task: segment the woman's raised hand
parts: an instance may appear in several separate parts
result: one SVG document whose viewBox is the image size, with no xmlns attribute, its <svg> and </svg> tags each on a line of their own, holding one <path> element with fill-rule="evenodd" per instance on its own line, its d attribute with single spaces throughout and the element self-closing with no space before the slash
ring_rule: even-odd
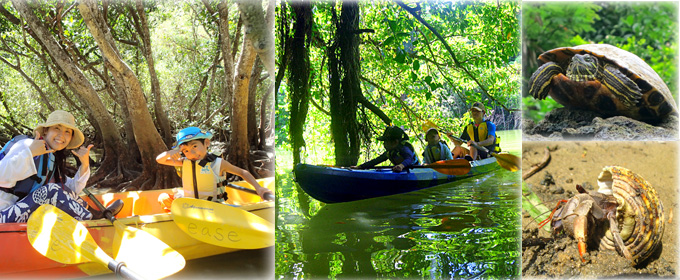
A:
<svg viewBox="0 0 680 280">
<path fill-rule="evenodd" d="M 89 155 L 90 149 L 95 145 L 91 144 L 86 147 L 82 146 L 81 146 L 77 149 L 70 151 L 76 156 L 77 156 L 81 164 L 81 167 L 86 166 L 84 167 L 89 168 L 89 162 L 90 164 Z"/>
<path fill-rule="evenodd" d="M 47 146 L 46 141 L 41 139 L 41 135 L 39 131 L 38 130 L 33 141 L 29 146 L 29 148 L 32 154 L 32 156 L 39 156 L 47 153 L 51 153 L 55 151 L 56 150 L 51 149 Z"/>
</svg>

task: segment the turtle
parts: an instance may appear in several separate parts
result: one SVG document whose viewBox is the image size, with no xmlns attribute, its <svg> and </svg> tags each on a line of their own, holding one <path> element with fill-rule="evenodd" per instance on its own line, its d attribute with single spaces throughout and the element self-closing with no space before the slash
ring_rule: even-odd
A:
<svg viewBox="0 0 680 280">
<path fill-rule="evenodd" d="M 677 109 L 675 101 L 668 87 L 655 71 L 639 57 L 629 52 L 608 44 L 588 44 L 571 47 L 563 47 L 550 50 L 540 55 L 538 59 L 542 65 L 532 74 L 529 84 L 529 93 L 535 98 L 541 100 L 546 98 L 548 94 L 559 103 L 567 107 L 576 108 L 594 111 L 608 117 L 620 115 L 651 123 L 658 123 L 671 113 L 677 114 Z"/>
</svg>

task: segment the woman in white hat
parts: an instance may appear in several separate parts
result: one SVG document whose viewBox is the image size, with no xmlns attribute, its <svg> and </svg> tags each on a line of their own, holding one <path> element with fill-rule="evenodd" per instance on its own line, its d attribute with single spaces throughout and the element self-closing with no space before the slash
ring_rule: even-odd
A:
<svg viewBox="0 0 680 280">
<path fill-rule="evenodd" d="M 87 220 L 93 218 L 93 211 L 87 209 L 87 204 L 77 194 L 85 187 L 90 175 L 89 164 L 89 152 L 93 145 L 86 147 L 80 147 L 84 141 L 83 133 L 76 127 L 74 116 L 65 111 L 58 110 L 51 113 L 46 122 L 37 126 L 34 130 L 34 139 L 26 136 L 17 136 L 5 145 L 0 152 L 0 223 L 26 222 L 33 211 L 43 204 L 52 204 L 79 220 Z M 73 179 L 64 175 L 66 153 L 67 148 L 80 160 L 81 164 Z M 119 202 L 113 208 L 119 211 L 123 204 Z"/>
</svg>

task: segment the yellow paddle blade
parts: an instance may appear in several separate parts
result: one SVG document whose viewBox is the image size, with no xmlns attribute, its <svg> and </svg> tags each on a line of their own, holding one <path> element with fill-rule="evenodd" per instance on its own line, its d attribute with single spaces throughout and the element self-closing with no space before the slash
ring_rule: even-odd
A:
<svg viewBox="0 0 680 280">
<path fill-rule="evenodd" d="M 51 205 L 42 205 L 31 215 L 27 223 L 27 234 L 29 241 L 34 248 L 43 255 L 55 261 L 66 264 L 75 264 L 94 261 L 106 266 L 111 258 L 106 255 L 98 246 L 88 231 L 86 227 L 63 211 Z"/>
<path fill-rule="evenodd" d="M 520 169 L 521 163 L 521 159 L 518 157 L 509 153 L 495 154 L 496 153 L 492 154 L 496 159 L 498 164 L 503 168 L 512 172 L 518 171 Z"/>
<path fill-rule="evenodd" d="M 196 239 L 206 243 L 229 248 L 246 249 L 255 249 L 268 247 L 274 245 L 274 225 L 270 222 L 256 215 L 235 207 L 208 201 L 191 198 L 180 198 L 173 201 L 171 209 L 175 223 L 186 233 Z"/>
<path fill-rule="evenodd" d="M 147 232 L 130 226 L 126 226 L 121 222 L 116 219 L 113 223 L 116 228 L 113 245 L 114 250 L 113 254 L 115 259 L 121 262 L 125 262 L 129 268 L 146 279 L 157 279 L 166 277 L 175 273 L 183 269 L 186 263 L 184 257 L 159 239 Z"/>
<path fill-rule="evenodd" d="M 426 131 L 430 129 L 431 128 L 438 128 L 438 126 L 432 122 L 428 120 L 426 120 L 421 126 L 421 130 L 424 131 Z"/>
</svg>

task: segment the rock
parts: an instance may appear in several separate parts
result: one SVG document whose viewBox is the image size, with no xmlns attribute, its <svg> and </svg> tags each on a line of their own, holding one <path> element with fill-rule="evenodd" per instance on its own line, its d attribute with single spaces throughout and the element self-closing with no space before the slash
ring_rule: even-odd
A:
<svg viewBox="0 0 680 280">
<path fill-rule="evenodd" d="M 563 188 L 559 186 L 556 185 L 550 188 L 550 192 L 553 194 L 561 194 L 565 193 L 565 192 L 564 188 Z"/>
<path fill-rule="evenodd" d="M 549 173 L 547 171 L 544 176 L 544 178 L 541 182 L 541 185 L 547 186 L 552 185 L 556 184 L 555 183 L 553 176 Z"/>
<path fill-rule="evenodd" d="M 564 108 L 558 108 L 546 114 L 545 118 L 538 123 L 532 126 L 526 126 L 525 131 L 524 140 L 533 141 L 572 139 L 615 140 L 666 140 L 678 138 L 678 116 L 674 115 L 670 115 L 661 122 L 655 125 L 650 124 L 622 116 L 618 116 L 603 118 L 594 112 L 576 109 Z"/>
</svg>

